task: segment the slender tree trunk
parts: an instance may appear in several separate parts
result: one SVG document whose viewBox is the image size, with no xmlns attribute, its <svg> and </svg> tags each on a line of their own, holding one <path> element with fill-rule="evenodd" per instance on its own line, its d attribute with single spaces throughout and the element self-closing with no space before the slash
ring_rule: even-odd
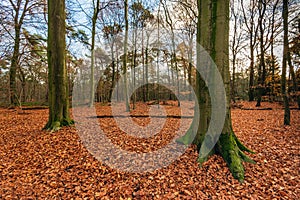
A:
<svg viewBox="0 0 300 200">
<path fill-rule="evenodd" d="M 54 131 L 58 130 L 60 127 L 72 124 L 74 122 L 70 119 L 69 112 L 68 85 L 67 73 L 66 66 L 66 43 L 65 39 L 66 29 L 66 24 L 65 1 L 59 0 L 52 0 L 48 2 L 48 44 L 47 48 L 48 64 L 49 72 L 48 70 L 49 94 L 49 118 L 48 122 L 44 128 L 48 130 Z"/>
<path fill-rule="evenodd" d="M 16 75 L 18 64 L 19 57 L 20 37 L 20 28 L 19 24 L 16 24 L 15 27 L 15 35 L 14 46 L 13 55 L 11 60 L 10 73 L 9 72 L 10 78 L 10 103 L 12 106 L 16 106 L 18 103 L 17 91 L 16 86 Z"/>
<path fill-rule="evenodd" d="M 275 96 L 274 92 L 275 93 L 275 62 L 274 47 L 274 43 L 275 37 L 274 39 L 275 25 L 275 11 L 277 7 L 279 0 L 276 0 L 275 4 L 273 8 L 272 22 L 271 29 L 271 39 L 270 37 L 271 43 L 270 45 L 271 49 L 271 67 L 272 78 L 271 95 L 272 101 L 274 101 Z"/>
<path fill-rule="evenodd" d="M 284 125 L 290 125 L 290 114 L 289 101 L 287 96 L 286 87 L 286 72 L 287 68 L 288 50 L 288 7 L 288 0 L 283 0 L 283 7 L 282 14 L 283 20 L 284 38 L 283 54 L 282 65 L 282 69 L 281 86 L 281 90 L 284 102 L 284 106 L 285 110 L 284 115 Z"/>
<path fill-rule="evenodd" d="M 9 71 L 9 77 L 10 77 L 9 81 L 10 91 L 9 89 L 10 99 L 10 103 L 13 107 L 14 106 L 18 105 L 19 100 L 18 99 L 16 85 L 16 74 L 19 63 L 20 53 L 20 40 L 21 30 L 24 20 L 25 16 L 28 11 L 28 6 L 29 0 L 25 0 L 23 8 L 21 8 L 22 4 L 18 2 L 16 6 L 11 0 L 11 3 L 15 10 L 14 21 L 14 29 L 15 33 L 14 44 L 13 53 L 11 61 L 11 63 Z"/>
<path fill-rule="evenodd" d="M 191 87 L 189 87 L 189 101 L 193 100 L 192 99 L 192 90 L 193 86 L 192 79 L 192 68 L 193 52 L 193 34 L 191 34 L 191 37 L 189 41 L 188 57 L 189 64 L 188 65 L 188 81 Z"/>
<path fill-rule="evenodd" d="M 176 83 L 177 93 L 178 97 L 179 97 L 180 93 L 179 73 L 177 58 L 176 53 L 175 35 L 174 30 L 174 25 L 172 19 L 170 15 L 169 10 L 167 7 L 167 2 L 163 3 L 163 7 L 165 12 L 166 21 L 169 26 L 171 30 L 171 39 L 172 45 L 171 60 L 171 64 L 172 68 L 175 68 L 176 72 Z M 180 106 L 180 102 L 179 98 L 177 100 L 177 104 L 179 108 Z"/>
<path fill-rule="evenodd" d="M 124 3 L 125 4 L 124 7 L 125 11 L 124 9 L 125 26 L 125 30 L 124 47 L 124 55 L 123 66 L 124 84 L 125 96 L 126 112 L 129 112 L 130 110 L 129 98 L 128 93 L 127 73 L 127 69 L 128 55 L 128 32 L 129 28 L 128 17 L 128 0 L 125 0 Z"/>
<path fill-rule="evenodd" d="M 250 66 L 249 83 L 249 88 L 248 92 L 249 91 L 248 95 L 249 97 L 249 101 L 254 101 L 254 87 L 253 89 L 254 85 L 254 46 L 252 45 L 250 45 Z M 252 40 L 252 39 L 251 37 L 250 40 L 250 44 Z"/>
<path fill-rule="evenodd" d="M 157 47 L 157 58 L 156 62 L 157 68 L 157 104 L 159 108 L 160 106 L 160 74 L 159 70 L 160 72 L 159 64 L 160 48 L 160 3 L 159 6 L 158 12 L 157 33 L 158 42 Z"/>
<path fill-rule="evenodd" d="M 246 12 L 244 6 L 244 2 L 245 1 L 241 0 L 241 4 L 244 18 L 245 24 L 248 31 L 250 40 L 249 39 L 250 53 L 250 61 L 249 72 L 250 70 L 249 77 L 249 86 L 248 91 L 249 101 L 254 101 L 254 51 L 255 49 L 258 26 L 255 27 L 256 22 L 257 24 L 255 17 L 254 18 L 255 13 L 255 9 L 256 5 L 255 6 L 255 1 L 250 1 L 250 6 L 249 4 L 250 12 L 250 16 L 246 16 Z"/>
<path fill-rule="evenodd" d="M 114 52 L 114 42 L 112 42 L 111 51 L 113 52 L 111 53 L 112 59 L 112 77 L 111 79 L 112 81 L 109 93 L 109 101 L 111 101 L 112 96 L 115 85 L 115 70 L 116 64 Z M 113 39 L 114 41 L 114 38 Z"/>
<path fill-rule="evenodd" d="M 146 89 L 146 101 L 149 101 L 149 66 L 147 65 L 149 65 L 148 61 L 149 63 L 148 43 L 147 41 L 147 46 L 145 52 L 146 55 L 145 60 L 145 73 Z"/>
<path fill-rule="evenodd" d="M 259 84 L 257 90 L 257 94 L 258 94 L 257 98 L 257 102 L 256 106 L 259 107 L 261 106 L 261 102 L 263 93 L 265 86 L 266 71 L 264 55 L 265 51 L 264 46 L 264 33 L 263 22 L 266 8 L 266 4 L 264 0 L 259 0 L 259 23 L 260 35 L 259 39 L 260 43 L 260 54 L 259 73 Z"/>
<path fill-rule="evenodd" d="M 145 56 L 144 41 L 144 28 L 142 28 L 142 70 L 143 68 L 142 74 L 143 72 L 142 83 L 143 87 L 142 88 L 142 92 L 143 102 L 146 102 L 146 93 L 145 89 L 146 91 L 145 82 Z"/>
<path fill-rule="evenodd" d="M 232 91 L 231 94 L 231 98 L 234 103 L 236 102 L 235 99 L 235 75 L 236 71 L 235 73 L 236 69 L 235 60 L 235 55 L 233 60 L 232 67 L 232 89 L 231 87 Z"/>
<path fill-rule="evenodd" d="M 95 6 L 93 15 L 92 20 L 92 35 L 91 52 L 91 66 L 90 83 L 90 101 L 89 103 L 91 108 L 93 106 L 95 97 L 95 85 L 94 80 L 95 56 L 95 40 L 96 30 L 96 26 L 98 15 L 100 11 L 100 0 L 97 0 L 96 6 Z"/>
</svg>

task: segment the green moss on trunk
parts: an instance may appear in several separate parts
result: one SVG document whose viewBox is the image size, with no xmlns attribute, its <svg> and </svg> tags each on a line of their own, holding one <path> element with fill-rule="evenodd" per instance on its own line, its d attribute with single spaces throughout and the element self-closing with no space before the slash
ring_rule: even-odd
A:
<svg viewBox="0 0 300 200">
<path fill-rule="evenodd" d="M 232 128 L 230 110 L 230 87 L 229 58 L 229 0 L 223 1 L 209 0 L 198 0 L 198 9 L 197 40 L 198 43 L 207 50 L 217 66 L 222 77 L 227 99 L 226 104 L 226 117 L 222 132 L 218 141 L 213 150 L 207 155 L 199 155 L 198 161 L 200 165 L 207 160 L 208 157 L 214 153 L 220 154 L 226 162 L 233 176 L 241 182 L 244 180 L 244 172 L 243 162 L 255 163 L 242 152 L 244 151 L 254 153 L 242 144 L 235 135 Z M 192 125 L 187 134 L 176 141 L 187 145 L 192 143 L 196 144 L 199 151 L 209 124 L 211 112 L 211 104 L 208 92 L 208 88 L 197 72 L 196 81 L 196 93 L 198 101 L 198 106 L 195 110 L 195 117 L 199 117 L 199 123 L 197 127 L 195 123 L 196 120 L 193 121 Z M 197 48 L 197 66 L 200 62 L 200 54 Z M 214 79 L 214 73 L 209 76 Z M 197 112 L 199 107 L 201 112 Z"/>
<path fill-rule="evenodd" d="M 48 64 L 48 72 L 49 104 L 49 117 L 48 122 L 45 126 L 44 129 L 52 131 L 57 131 L 60 127 L 73 124 L 73 122 L 70 118 L 69 113 L 68 82 L 66 66 L 66 41 L 65 43 L 66 24 L 65 1 L 53 0 L 48 2 L 48 44 L 47 48 Z"/>
<path fill-rule="evenodd" d="M 244 168 L 242 162 L 244 161 L 252 163 L 256 163 L 253 161 L 244 154 L 242 152 L 239 148 L 235 139 L 237 137 L 235 137 L 233 132 L 230 133 L 222 133 L 216 146 L 216 148 L 217 152 L 221 155 L 226 162 L 232 174 L 239 182 L 243 182 L 244 178 L 244 172 L 245 174 Z"/>
</svg>

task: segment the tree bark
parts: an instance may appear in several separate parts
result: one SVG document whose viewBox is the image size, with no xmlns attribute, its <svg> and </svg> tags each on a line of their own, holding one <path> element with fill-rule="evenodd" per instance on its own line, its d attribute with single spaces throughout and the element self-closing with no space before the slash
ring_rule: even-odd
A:
<svg viewBox="0 0 300 200">
<path fill-rule="evenodd" d="M 198 8 L 199 12 L 197 30 L 197 42 L 207 50 L 217 66 L 220 73 L 223 79 L 226 93 L 226 116 L 225 121 L 221 135 L 213 150 L 209 155 L 216 153 L 220 154 L 226 162 L 233 176 L 241 182 L 244 180 L 244 168 L 242 162 L 244 161 L 253 163 L 253 161 L 246 156 L 243 152 L 244 151 L 252 152 L 248 149 L 237 139 L 234 133 L 232 127 L 230 109 L 230 84 L 229 61 L 229 0 L 224 0 L 220 1 L 214 0 L 206 1 L 208 0 L 198 0 Z M 201 146 L 208 128 L 211 112 L 211 107 L 210 98 L 208 93 L 208 89 L 203 80 L 201 80 L 200 76 L 197 72 L 196 86 L 196 90 L 200 112 L 196 112 L 195 118 L 200 118 L 196 136 L 193 143 L 197 145 L 197 149 L 199 150 Z M 188 135 L 193 134 L 193 127 L 187 132 L 188 133 L 177 141 L 188 145 L 191 141 L 187 141 L 192 137 Z M 201 165 L 207 158 L 203 158 L 199 156 L 198 161 Z M 199 52 L 197 49 L 197 60 L 199 60 Z M 195 119 L 191 125 L 194 126 Z"/>
<path fill-rule="evenodd" d="M 16 73 L 18 65 L 19 55 L 20 55 L 19 51 L 20 41 L 20 28 L 19 24 L 16 24 L 15 27 L 15 33 L 14 48 L 13 55 L 11 60 L 10 73 L 9 72 L 10 78 L 10 103 L 12 106 L 16 106 L 18 105 L 18 101 L 16 85 Z"/>
<path fill-rule="evenodd" d="M 90 83 L 90 91 L 91 89 L 90 98 L 90 107 L 92 107 L 94 103 L 95 95 L 95 91 L 94 74 L 95 56 L 95 40 L 96 30 L 96 26 L 98 15 L 100 11 L 100 0 L 97 0 L 96 5 L 95 4 L 92 20 L 92 35 L 91 52 L 91 66 Z"/>
<path fill-rule="evenodd" d="M 125 0 L 124 3 L 124 10 L 125 26 L 125 30 L 124 47 L 124 55 L 123 66 L 124 84 L 125 96 L 126 112 L 129 112 L 130 110 L 130 103 L 128 94 L 127 71 L 128 53 L 128 32 L 129 28 L 128 15 L 128 0 Z"/>
<path fill-rule="evenodd" d="M 283 0 L 283 7 L 282 14 L 283 20 L 284 38 L 283 54 L 282 65 L 282 69 L 281 86 L 281 90 L 283 98 L 285 111 L 284 114 L 284 125 L 290 125 L 290 114 L 289 101 L 287 96 L 286 87 L 286 71 L 287 67 L 288 49 L 288 6 L 288 0 Z"/>
<path fill-rule="evenodd" d="M 47 123 L 44 128 L 51 131 L 57 131 L 60 127 L 69 125 L 74 122 L 70 119 L 69 112 L 68 85 L 67 77 L 66 64 L 66 40 L 65 42 L 66 27 L 65 18 L 66 20 L 65 5 L 65 1 L 57 0 L 48 1 L 48 45 L 47 49 L 48 63 L 49 72 L 48 70 L 49 98 L 49 118 Z"/>
<path fill-rule="evenodd" d="M 264 37 L 264 33 L 263 22 L 265 14 L 266 8 L 266 4 L 264 0 L 259 0 L 258 5 L 259 3 L 259 25 L 260 35 L 259 39 L 260 43 L 260 55 L 259 72 L 258 70 L 259 78 L 259 85 L 257 91 L 257 102 L 256 107 L 260 107 L 261 106 L 262 94 L 265 87 L 266 69 L 265 62 L 265 58 Z"/>
</svg>

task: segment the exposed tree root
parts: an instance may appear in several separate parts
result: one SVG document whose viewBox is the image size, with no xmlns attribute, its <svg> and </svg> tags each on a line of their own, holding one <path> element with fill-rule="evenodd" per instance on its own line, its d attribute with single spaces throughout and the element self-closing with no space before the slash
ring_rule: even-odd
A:
<svg viewBox="0 0 300 200">
<path fill-rule="evenodd" d="M 197 161 L 201 167 L 204 162 L 208 160 L 209 157 L 215 153 L 217 153 L 221 155 L 226 162 L 232 174 L 239 182 L 243 182 L 244 178 L 244 167 L 242 163 L 245 162 L 251 163 L 255 164 L 255 162 L 242 152 L 246 152 L 255 153 L 249 149 L 242 144 L 238 139 L 233 132 L 231 133 L 221 134 L 219 140 L 216 145 L 214 149 L 207 155 L 204 157 L 200 155 L 199 156 L 197 160 Z M 198 139 L 194 137 L 195 132 L 194 134 L 191 127 L 186 134 L 180 138 L 175 141 L 177 142 L 185 145 L 189 145 L 193 143 L 197 144 L 196 140 Z M 200 148 L 198 147 L 198 152 Z M 198 142 L 200 141 L 199 139 Z"/>
<path fill-rule="evenodd" d="M 58 131 L 61 127 L 65 126 L 69 126 L 74 124 L 74 121 L 70 119 L 64 119 L 60 122 L 61 121 L 50 122 L 50 121 L 45 125 L 44 130 L 51 131 L 49 132 L 54 132 Z"/>
<path fill-rule="evenodd" d="M 216 147 L 217 152 L 221 155 L 226 162 L 232 174 L 239 182 L 243 182 L 244 178 L 244 168 L 242 162 L 256 163 L 243 153 L 243 151 L 253 152 L 247 148 L 243 145 L 241 143 L 236 137 L 233 133 L 227 133 L 225 134 L 221 134 L 221 135 L 217 144 Z"/>
</svg>

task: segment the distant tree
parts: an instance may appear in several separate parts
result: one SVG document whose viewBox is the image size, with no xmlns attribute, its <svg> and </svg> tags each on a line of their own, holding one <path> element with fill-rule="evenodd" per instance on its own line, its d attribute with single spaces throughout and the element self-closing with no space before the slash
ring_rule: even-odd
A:
<svg viewBox="0 0 300 200">
<path fill-rule="evenodd" d="M 265 83 L 266 87 L 266 93 L 269 93 L 270 97 L 270 101 L 271 99 L 273 101 L 275 97 L 277 97 L 281 96 L 281 79 L 280 75 L 279 64 L 276 56 L 274 55 L 267 55 L 265 56 L 266 72 L 267 70 Z"/>
<path fill-rule="evenodd" d="M 272 83 L 275 84 L 276 78 L 276 65 L 275 60 L 274 50 L 276 34 L 276 21 L 275 22 L 276 18 L 275 19 L 276 14 L 275 14 L 279 4 L 279 0 L 277 0 L 273 2 L 272 12 L 271 21 L 271 25 L 270 30 L 271 28 L 271 35 L 269 40 L 270 42 L 271 65 L 271 71 Z M 275 92 L 275 87 L 272 87 L 271 90 L 272 96 Z M 281 26 L 277 26 L 278 27 L 280 27 Z"/>
<path fill-rule="evenodd" d="M 19 98 L 17 94 L 17 84 L 16 80 L 17 70 L 19 66 L 20 57 L 21 57 L 20 51 L 21 41 L 21 32 L 25 22 L 29 19 L 28 15 L 34 16 L 40 14 L 39 11 L 40 8 L 43 8 L 43 2 L 27 0 L 3 0 L 0 5 L 1 15 L 0 23 L 3 29 L 7 32 L 9 37 L 13 38 L 13 50 L 11 58 L 10 66 L 9 71 L 9 82 L 10 88 L 9 92 L 10 96 L 10 102 L 12 106 L 16 106 L 20 103 Z"/>
<path fill-rule="evenodd" d="M 69 110 L 68 85 L 66 62 L 66 23 L 65 0 L 52 0 L 48 2 L 48 45 L 47 49 L 48 63 L 48 69 L 49 105 L 49 118 L 47 123 L 44 128 L 48 130 L 55 131 L 59 129 L 60 127 L 69 125 L 74 122 L 70 119 Z"/>
<path fill-rule="evenodd" d="M 176 81 L 177 95 L 179 95 L 180 94 L 179 71 L 177 58 L 176 51 L 175 32 L 176 22 L 173 20 L 170 9 L 169 8 L 166 0 L 160 0 L 160 1 L 162 4 L 164 12 L 165 17 L 165 21 L 170 32 L 171 36 L 171 67 L 176 73 Z M 180 102 L 178 98 L 177 101 L 177 105 L 180 106 Z"/>
<path fill-rule="evenodd" d="M 176 4 L 178 4 L 175 8 L 176 13 L 174 17 L 176 18 L 176 17 L 183 23 L 182 28 L 182 30 L 183 34 L 187 36 L 187 40 L 188 46 L 187 44 L 188 49 L 187 52 L 188 62 L 188 66 L 187 70 L 188 74 L 188 81 L 190 85 L 194 85 L 194 81 L 192 79 L 192 73 L 193 69 L 192 64 L 193 56 L 193 42 L 195 34 L 196 34 L 197 18 L 198 13 L 197 12 L 197 3 L 196 1 L 188 0 L 182 0 L 184 1 L 180 1 Z M 192 98 L 192 93 L 191 91 L 192 87 L 189 87 L 189 100 L 193 99 Z"/>
<path fill-rule="evenodd" d="M 291 34 L 289 34 L 289 38 L 287 38 L 293 40 L 290 42 L 291 46 L 291 48 L 288 44 L 288 49 L 287 60 L 292 81 L 292 87 L 293 95 L 296 99 L 298 105 L 298 109 L 300 109 L 300 94 L 299 87 L 300 89 L 299 83 L 300 85 L 300 80 L 297 80 L 297 77 L 295 72 L 294 65 L 298 65 L 299 67 L 299 61 L 297 64 L 297 57 L 299 59 L 300 55 L 300 18 L 298 14 L 298 17 L 294 18 L 292 21 L 293 27 L 292 25 L 293 30 L 292 34 L 293 32 L 294 37 L 291 36 Z M 293 54 L 296 59 L 292 60 L 293 56 Z"/>
<path fill-rule="evenodd" d="M 231 88 L 231 98 L 235 103 L 236 89 L 236 76 L 238 57 L 241 52 L 245 46 L 242 42 L 245 42 L 244 34 L 242 30 L 244 22 L 244 21 L 242 17 L 239 12 L 240 1 L 236 5 L 233 0 L 231 0 L 230 8 L 231 12 L 231 19 L 233 22 L 233 33 L 231 36 L 230 44 L 231 58 L 232 69 Z"/>
<path fill-rule="evenodd" d="M 244 0 L 241 0 L 241 4 L 245 23 L 246 28 L 249 40 L 250 56 L 250 61 L 249 72 L 250 70 L 249 79 L 249 91 L 248 89 L 249 95 L 249 101 L 253 101 L 254 99 L 254 67 L 255 57 L 254 53 L 257 42 L 258 27 L 257 22 L 257 0 L 252 0 L 248 3 L 250 4 L 244 3 Z M 247 5 L 247 9 L 246 10 L 245 5 Z"/>
</svg>

